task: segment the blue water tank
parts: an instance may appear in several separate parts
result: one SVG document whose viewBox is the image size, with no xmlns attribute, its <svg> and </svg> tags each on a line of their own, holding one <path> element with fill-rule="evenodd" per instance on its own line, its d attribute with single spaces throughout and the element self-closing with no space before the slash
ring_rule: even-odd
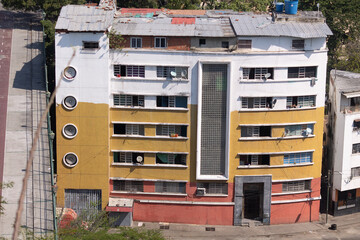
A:
<svg viewBox="0 0 360 240">
<path fill-rule="evenodd" d="M 283 12 L 284 4 L 285 3 L 280 2 L 282 3 L 276 3 L 276 12 L 281 13 Z"/>
<path fill-rule="evenodd" d="M 297 14 L 298 5 L 298 1 L 297 0 L 295 1 L 285 0 L 285 13 L 288 14 Z"/>
</svg>

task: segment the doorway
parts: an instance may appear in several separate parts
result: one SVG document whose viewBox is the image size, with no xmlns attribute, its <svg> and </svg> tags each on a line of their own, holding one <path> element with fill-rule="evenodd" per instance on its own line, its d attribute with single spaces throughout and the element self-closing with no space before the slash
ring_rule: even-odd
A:
<svg viewBox="0 0 360 240">
<path fill-rule="evenodd" d="M 244 218 L 253 220 L 262 221 L 263 191 L 264 184 L 262 183 L 244 183 L 243 192 L 244 190 L 244 203 L 243 208 Z"/>
</svg>

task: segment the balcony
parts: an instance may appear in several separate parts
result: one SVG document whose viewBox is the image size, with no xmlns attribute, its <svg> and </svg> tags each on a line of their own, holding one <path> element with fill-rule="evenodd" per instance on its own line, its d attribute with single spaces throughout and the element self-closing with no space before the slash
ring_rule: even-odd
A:
<svg viewBox="0 0 360 240">
<path fill-rule="evenodd" d="M 357 106 L 341 106 L 341 107 L 340 111 L 345 114 L 360 113 L 360 105 L 355 105 Z"/>
</svg>

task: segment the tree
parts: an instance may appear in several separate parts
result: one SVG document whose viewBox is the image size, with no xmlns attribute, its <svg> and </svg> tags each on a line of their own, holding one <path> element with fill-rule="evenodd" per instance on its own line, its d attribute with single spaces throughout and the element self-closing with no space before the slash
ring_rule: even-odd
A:
<svg viewBox="0 0 360 240">
<path fill-rule="evenodd" d="M 3 189 L 14 187 L 13 186 L 14 183 L 13 182 L 3 183 L 0 182 L 0 192 Z M 4 207 L 3 205 L 7 203 L 5 199 L 0 195 L 0 215 L 4 214 Z"/>
</svg>

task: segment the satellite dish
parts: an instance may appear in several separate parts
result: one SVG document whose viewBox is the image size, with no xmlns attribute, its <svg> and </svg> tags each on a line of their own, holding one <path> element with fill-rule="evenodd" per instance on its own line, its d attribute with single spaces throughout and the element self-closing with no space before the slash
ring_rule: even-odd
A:
<svg viewBox="0 0 360 240">
<path fill-rule="evenodd" d="M 266 73 L 264 76 L 265 80 L 271 77 L 271 73 Z"/>
<path fill-rule="evenodd" d="M 170 73 L 171 77 L 176 77 L 177 75 L 175 71 L 171 71 Z"/>
<path fill-rule="evenodd" d="M 140 163 L 143 161 L 143 157 L 141 156 L 137 156 L 136 160 L 139 164 Z"/>
<path fill-rule="evenodd" d="M 307 136 L 308 135 L 312 134 L 312 129 L 311 128 L 307 128 L 306 131 Z"/>
</svg>

